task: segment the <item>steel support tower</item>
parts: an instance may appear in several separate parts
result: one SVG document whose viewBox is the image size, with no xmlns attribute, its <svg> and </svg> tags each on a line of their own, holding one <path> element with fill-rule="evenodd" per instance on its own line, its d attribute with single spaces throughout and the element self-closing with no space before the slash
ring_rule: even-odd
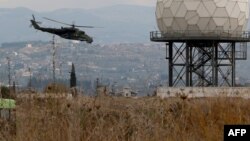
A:
<svg viewBox="0 0 250 141">
<path fill-rule="evenodd" d="M 247 31 L 236 35 L 223 35 L 217 34 L 217 36 L 207 36 L 192 34 L 181 32 L 169 33 L 165 34 L 158 32 L 151 32 L 150 37 L 151 41 L 158 42 L 166 42 L 166 58 L 168 61 L 168 73 L 169 77 L 168 84 L 171 87 L 177 87 L 181 86 L 190 87 L 214 87 L 223 86 L 236 87 L 236 60 L 247 60 L 247 42 L 250 42 L 250 35 Z"/>
</svg>

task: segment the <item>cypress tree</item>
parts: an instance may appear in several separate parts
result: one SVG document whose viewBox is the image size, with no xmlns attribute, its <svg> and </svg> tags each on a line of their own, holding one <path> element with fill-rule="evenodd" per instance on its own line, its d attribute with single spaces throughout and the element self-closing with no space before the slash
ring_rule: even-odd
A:
<svg viewBox="0 0 250 141">
<path fill-rule="evenodd" d="M 76 87 L 76 77 L 74 64 L 72 62 L 72 68 L 70 74 L 70 88 L 75 87 Z"/>
</svg>

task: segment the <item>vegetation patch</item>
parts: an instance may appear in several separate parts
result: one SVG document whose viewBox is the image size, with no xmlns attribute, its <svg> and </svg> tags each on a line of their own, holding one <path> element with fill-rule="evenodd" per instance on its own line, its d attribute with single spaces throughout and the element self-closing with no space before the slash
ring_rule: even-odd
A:
<svg viewBox="0 0 250 141">
<path fill-rule="evenodd" d="M 17 105 L 15 109 L 15 121 L 0 121 L 1 125 L 0 136 L 0 140 L 27 141 L 41 140 L 52 141 L 115 141 L 119 140 L 124 141 L 150 141 L 157 140 L 170 141 L 203 140 L 223 140 L 223 128 L 225 124 L 250 124 L 249 100 L 240 98 L 210 98 L 188 99 L 175 98 L 163 99 L 152 97 L 148 97 L 135 99 L 119 97 L 93 97 L 81 96 L 72 99 L 54 98 L 36 98 L 35 96 L 30 100 L 17 98 Z"/>
</svg>

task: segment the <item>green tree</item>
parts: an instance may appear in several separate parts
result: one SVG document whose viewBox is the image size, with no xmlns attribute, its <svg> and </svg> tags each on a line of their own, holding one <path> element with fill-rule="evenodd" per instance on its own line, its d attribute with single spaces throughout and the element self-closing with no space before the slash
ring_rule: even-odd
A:
<svg viewBox="0 0 250 141">
<path fill-rule="evenodd" d="M 10 89 L 9 88 L 5 86 L 1 86 L 1 90 L 2 98 L 11 98 L 10 93 Z"/>
<path fill-rule="evenodd" d="M 75 87 L 76 87 L 76 80 L 77 82 L 76 78 L 75 69 L 73 62 L 72 64 L 72 68 L 70 74 L 70 88 Z"/>
</svg>

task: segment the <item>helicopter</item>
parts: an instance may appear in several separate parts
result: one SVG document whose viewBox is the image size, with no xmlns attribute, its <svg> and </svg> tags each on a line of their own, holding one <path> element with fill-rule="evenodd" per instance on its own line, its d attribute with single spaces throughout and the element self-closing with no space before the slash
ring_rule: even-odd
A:
<svg viewBox="0 0 250 141">
<path fill-rule="evenodd" d="M 73 24 L 69 24 L 61 22 L 51 19 L 44 17 L 43 18 L 47 20 L 48 20 L 62 24 L 70 26 L 70 27 L 53 28 L 49 28 L 41 27 L 42 26 L 38 25 L 42 23 L 37 21 L 36 20 L 34 15 L 32 15 L 33 19 L 30 20 L 32 26 L 36 29 L 41 31 L 46 32 L 57 35 L 65 39 L 73 40 L 84 41 L 90 44 L 93 42 L 93 38 L 88 35 L 83 31 L 79 29 L 80 28 L 96 28 L 92 26 L 81 26 Z M 78 26 L 79 28 L 77 28 Z"/>
</svg>

